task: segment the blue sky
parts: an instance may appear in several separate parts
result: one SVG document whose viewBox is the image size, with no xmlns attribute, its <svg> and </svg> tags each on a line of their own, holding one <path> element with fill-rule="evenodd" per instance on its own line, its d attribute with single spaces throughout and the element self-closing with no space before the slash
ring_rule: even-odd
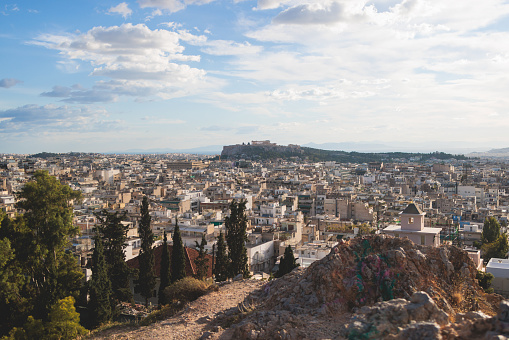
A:
<svg viewBox="0 0 509 340">
<path fill-rule="evenodd" d="M 222 145 L 269 139 L 280 144 L 296 143 L 359 142 L 391 145 L 406 150 L 482 150 L 509 146 L 509 3 L 505 1 L 347 0 L 267 0 L 251 1 L 175 0 L 95 1 L 91 0 L 14 2 L 2 0 L 0 4 L 0 153 L 66 152 L 70 151 L 105 152 L 116 150 L 167 148 L 182 149 L 211 145 Z"/>
</svg>

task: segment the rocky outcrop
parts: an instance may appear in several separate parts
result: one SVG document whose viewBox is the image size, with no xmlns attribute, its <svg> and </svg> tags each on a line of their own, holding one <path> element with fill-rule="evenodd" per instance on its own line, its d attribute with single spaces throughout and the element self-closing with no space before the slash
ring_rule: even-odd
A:
<svg viewBox="0 0 509 340">
<path fill-rule="evenodd" d="M 464 251 L 454 246 L 433 247 L 416 245 L 410 240 L 381 235 L 374 235 L 343 242 L 333 249 L 327 257 L 314 263 L 307 270 L 297 269 L 279 279 L 267 283 L 262 290 L 250 298 L 256 304 L 232 330 L 232 338 L 245 339 L 262 339 L 269 338 L 280 339 L 321 338 L 307 326 L 313 325 L 325 328 L 326 338 L 332 333 L 348 338 L 356 338 L 355 334 L 364 334 L 365 338 L 409 339 L 442 337 L 443 328 L 458 315 L 469 320 L 469 312 L 480 311 L 480 315 L 495 315 L 502 297 L 494 294 L 487 294 L 477 285 L 475 265 Z M 452 326 L 450 334 L 455 333 Z"/>
</svg>

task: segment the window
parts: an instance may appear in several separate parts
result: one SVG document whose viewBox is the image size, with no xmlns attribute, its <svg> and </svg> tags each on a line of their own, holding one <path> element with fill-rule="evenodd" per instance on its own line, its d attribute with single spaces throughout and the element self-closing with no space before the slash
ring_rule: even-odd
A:
<svg viewBox="0 0 509 340">
<path fill-rule="evenodd" d="M 399 237 L 399 233 L 395 233 L 394 235 L 395 237 Z"/>
<path fill-rule="evenodd" d="M 415 223 L 414 222 L 414 218 L 412 217 L 411 217 L 408 219 L 408 223 L 411 224 Z"/>
<path fill-rule="evenodd" d="M 425 235 L 421 235 L 421 245 L 425 245 Z"/>
</svg>

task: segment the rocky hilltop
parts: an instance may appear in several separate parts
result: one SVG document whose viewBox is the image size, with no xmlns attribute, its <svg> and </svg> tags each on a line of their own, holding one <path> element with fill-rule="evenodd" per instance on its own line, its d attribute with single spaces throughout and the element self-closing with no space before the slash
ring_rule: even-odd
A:
<svg viewBox="0 0 509 340">
<path fill-rule="evenodd" d="M 202 297 L 172 319 L 116 337 L 109 334 L 108 339 L 158 338 L 158 334 L 164 334 L 164 338 L 239 339 L 476 339 L 500 339 L 500 334 L 509 335 L 509 303 L 503 302 L 501 296 L 494 294 L 486 294 L 478 284 L 474 264 L 465 252 L 453 246 L 432 247 L 416 245 L 409 240 L 377 235 L 343 241 L 328 256 L 305 269 L 297 269 L 281 278 L 264 283 L 259 281 L 247 280 L 224 285 L 218 292 Z M 247 297 L 237 305 L 232 306 L 234 297 L 243 295 Z M 186 328 L 178 328 L 185 321 Z M 172 336 L 178 331 L 178 336 Z"/>
</svg>

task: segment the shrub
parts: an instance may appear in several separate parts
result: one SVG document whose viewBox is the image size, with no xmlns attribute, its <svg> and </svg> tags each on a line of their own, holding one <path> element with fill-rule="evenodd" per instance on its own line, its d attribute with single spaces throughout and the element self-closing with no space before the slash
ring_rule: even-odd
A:
<svg viewBox="0 0 509 340">
<path fill-rule="evenodd" d="M 187 277 L 172 284 L 164 289 L 164 295 L 166 301 L 171 303 L 177 301 L 184 303 L 196 300 L 199 297 L 207 293 L 208 288 L 208 284 L 205 282 L 191 277 Z"/>
</svg>

